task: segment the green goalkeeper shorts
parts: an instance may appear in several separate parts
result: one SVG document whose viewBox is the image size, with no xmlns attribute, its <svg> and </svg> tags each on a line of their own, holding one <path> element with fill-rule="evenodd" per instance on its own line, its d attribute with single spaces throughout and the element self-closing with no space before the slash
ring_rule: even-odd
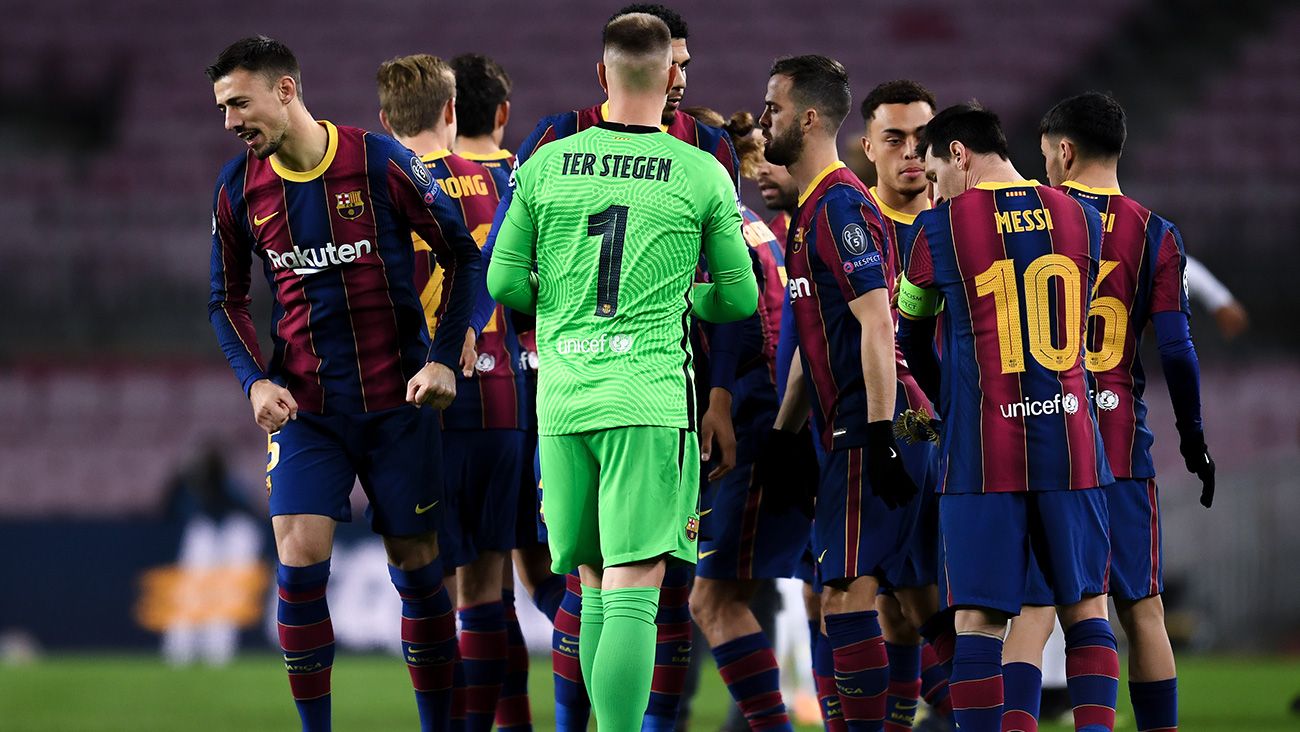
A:
<svg viewBox="0 0 1300 732">
<path fill-rule="evenodd" d="M 698 505 L 700 460 L 697 434 L 691 430 L 654 426 L 634 426 L 539 438 L 543 514 L 555 573 L 568 573 L 580 565 L 602 568 L 633 563 L 667 555 L 692 563 L 696 561 L 699 520 Z"/>
</svg>

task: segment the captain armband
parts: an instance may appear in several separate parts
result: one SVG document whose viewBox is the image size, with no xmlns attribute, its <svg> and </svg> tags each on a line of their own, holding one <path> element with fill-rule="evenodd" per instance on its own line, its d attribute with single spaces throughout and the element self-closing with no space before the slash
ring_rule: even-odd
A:
<svg viewBox="0 0 1300 732">
<path fill-rule="evenodd" d="M 943 305 L 941 295 L 938 291 L 919 287 L 910 283 L 904 273 L 899 278 L 898 295 L 898 308 L 901 313 L 914 318 L 927 318 L 936 316 L 942 309 Z"/>
</svg>

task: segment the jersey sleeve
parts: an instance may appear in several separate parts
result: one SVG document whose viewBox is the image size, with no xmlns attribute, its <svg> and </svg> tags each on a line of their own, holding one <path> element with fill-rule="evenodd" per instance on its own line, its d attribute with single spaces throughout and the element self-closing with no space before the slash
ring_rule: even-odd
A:
<svg viewBox="0 0 1300 732">
<path fill-rule="evenodd" d="M 711 282 L 694 285 L 694 314 L 707 322 L 721 323 L 743 319 L 754 313 L 758 303 L 758 288 L 748 247 L 741 232 L 742 219 L 735 192 L 721 167 L 713 167 L 714 172 L 699 190 L 700 199 L 698 208 L 702 213 L 703 252 L 708 263 Z"/>
<path fill-rule="evenodd" d="M 816 240 L 817 254 L 835 277 L 846 301 L 852 301 L 873 290 L 886 287 L 884 263 L 885 236 L 879 219 L 870 208 L 866 198 L 853 188 L 841 187 L 831 191 L 826 197 L 818 220 L 819 234 Z M 829 232 L 829 238 L 822 238 Z"/>
<path fill-rule="evenodd" d="M 389 154 L 387 183 L 390 198 L 396 211 L 430 248 L 438 265 L 444 269 L 444 280 L 439 327 L 432 344 L 428 360 L 444 364 L 454 371 L 458 369 L 466 331 L 469 326 L 471 312 L 482 284 L 482 268 L 480 251 L 467 229 L 458 209 L 447 194 L 442 193 L 424 163 L 402 146 L 394 144 Z"/>
<path fill-rule="evenodd" d="M 898 295 L 898 308 L 901 315 L 914 319 L 929 318 L 937 315 L 942 304 L 939 292 L 934 288 L 933 265 L 931 253 L 924 225 L 917 227 L 915 236 L 910 245 L 906 247 L 908 252 L 899 284 Z"/>
<path fill-rule="evenodd" d="M 726 130 L 719 130 L 719 139 L 713 151 L 714 156 L 723 166 L 732 182 L 734 188 L 738 190 L 740 178 L 739 172 L 740 168 L 737 154 L 729 134 Z"/>
<path fill-rule="evenodd" d="M 1171 224 L 1165 228 L 1159 246 L 1152 284 L 1151 312 L 1181 312 L 1190 315 L 1190 311 L 1185 276 L 1186 258 L 1184 246 L 1179 231 Z"/>
<path fill-rule="evenodd" d="M 525 180 L 520 171 L 516 170 L 511 187 L 512 195 L 508 202 L 504 196 L 496 214 L 501 224 L 494 226 L 495 238 L 487 274 L 487 288 L 492 297 L 511 310 L 524 313 L 536 313 L 537 277 L 533 270 L 536 244 L 536 225 L 531 212 Z"/>
<path fill-rule="evenodd" d="M 223 181 L 219 181 L 214 195 L 210 276 L 209 318 L 223 352 L 246 395 L 254 382 L 267 378 L 249 308 L 253 243 L 251 238 L 234 219 L 232 204 Z"/>
</svg>

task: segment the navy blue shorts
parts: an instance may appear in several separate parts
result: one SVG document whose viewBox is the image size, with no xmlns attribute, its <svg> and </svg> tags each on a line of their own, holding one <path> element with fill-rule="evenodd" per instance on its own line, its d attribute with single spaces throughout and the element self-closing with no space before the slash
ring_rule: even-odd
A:
<svg viewBox="0 0 1300 732">
<path fill-rule="evenodd" d="M 1109 556 L 1108 519 L 1105 489 L 940 495 L 939 507 L 943 562 L 941 591 L 944 607 L 986 608 L 1017 616 L 1024 604 L 1069 605 L 1108 591 Z M 1042 572 L 1041 584 L 1035 590 L 1035 566 Z"/>
<path fill-rule="evenodd" d="M 524 431 L 511 429 L 469 431 L 449 430 L 443 433 L 447 509 L 438 540 L 446 565 L 460 567 L 473 562 L 485 551 L 509 552 L 514 546 L 515 525 L 519 476 L 523 463 Z"/>
<path fill-rule="evenodd" d="M 763 437 L 768 433 L 776 417 L 775 391 L 769 397 L 753 395 L 738 403 L 733 419 L 737 440 L 736 467 L 726 475 L 708 485 L 702 493 L 700 542 L 696 575 L 712 579 L 763 579 L 795 576 L 808 543 L 810 521 L 794 506 L 776 508 L 759 485 L 754 466 Z"/>
<path fill-rule="evenodd" d="M 918 487 L 918 497 L 913 501 L 919 503 L 915 525 L 908 539 L 904 558 L 883 578 L 882 587 L 886 589 L 923 587 L 937 583 L 939 538 L 938 523 L 938 496 L 936 489 L 938 481 L 939 453 L 937 446 L 930 442 L 907 444 L 900 441 L 899 448 L 906 471 Z"/>
<path fill-rule="evenodd" d="M 919 496 L 905 506 L 892 510 L 872 492 L 865 468 L 865 449 L 847 448 L 830 452 L 823 455 L 813 531 L 819 578 L 824 583 L 870 575 L 885 583 L 890 576 L 898 576 L 902 571 L 921 504 Z"/>
<path fill-rule="evenodd" d="M 1154 478 L 1148 479 L 1121 479 L 1105 488 L 1110 522 L 1111 558 L 1110 591 L 1115 598 L 1133 601 L 1163 593 L 1162 535 L 1158 491 Z"/>
<path fill-rule="evenodd" d="M 367 512 L 373 531 L 384 536 L 415 536 L 438 530 L 444 508 L 439 415 L 435 410 L 403 406 L 379 412 L 355 415 L 319 415 L 302 412 L 270 437 L 267 483 L 270 515 L 309 514 L 327 516 L 341 522 L 351 521 L 350 494 L 358 478 L 370 502 Z"/>
<path fill-rule="evenodd" d="M 538 432 L 533 428 L 525 432 L 519 476 L 515 525 L 515 548 L 524 548 L 546 544 L 544 536 L 539 537 L 540 507 L 538 486 L 539 478 L 537 471 L 538 455 Z"/>
</svg>

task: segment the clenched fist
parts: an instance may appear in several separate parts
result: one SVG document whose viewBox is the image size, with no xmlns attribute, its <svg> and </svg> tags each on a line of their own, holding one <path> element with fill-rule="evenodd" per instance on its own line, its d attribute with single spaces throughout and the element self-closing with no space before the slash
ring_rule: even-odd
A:
<svg viewBox="0 0 1300 732">
<path fill-rule="evenodd" d="M 408 383 L 406 401 L 417 407 L 427 405 L 437 409 L 443 409 L 450 405 L 456 396 L 456 379 L 452 370 L 441 363 L 429 362 Z"/>
<path fill-rule="evenodd" d="M 286 422 L 297 417 L 298 406 L 289 390 L 269 380 L 263 379 L 253 383 L 249 392 L 249 397 L 253 410 L 256 423 L 269 434 L 280 430 Z"/>
</svg>

